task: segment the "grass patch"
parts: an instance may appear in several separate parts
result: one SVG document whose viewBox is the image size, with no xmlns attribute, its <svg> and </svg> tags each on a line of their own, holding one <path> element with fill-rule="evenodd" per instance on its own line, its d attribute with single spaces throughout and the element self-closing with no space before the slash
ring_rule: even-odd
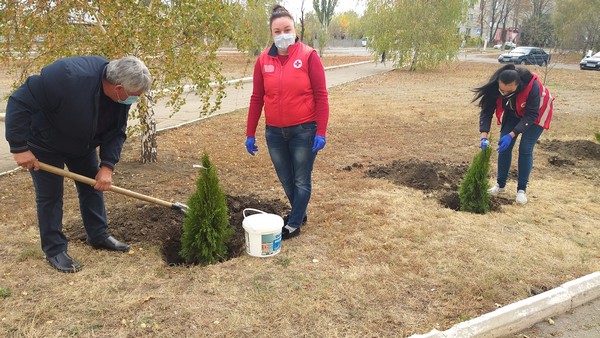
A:
<svg viewBox="0 0 600 338">
<path fill-rule="evenodd" d="M 0 290 L 0 298 L 7 298 L 11 296 L 12 294 L 12 293 L 11 289 L 3 287 L 1 287 Z"/>
</svg>

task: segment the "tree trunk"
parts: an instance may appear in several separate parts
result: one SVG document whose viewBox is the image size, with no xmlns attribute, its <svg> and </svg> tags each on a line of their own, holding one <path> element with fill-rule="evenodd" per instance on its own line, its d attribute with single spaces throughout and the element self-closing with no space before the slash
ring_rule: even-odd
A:
<svg viewBox="0 0 600 338">
<path fill-rule="evenodd" d="M 141 159 L 142 163 L 153 163 L 157 162 L 157 151 L 156 128 L 156 122 L 152 103 L 151 94 L 147 93 L 148 98 L 147 103 L 140 108 L 140 122 L 142 134 L 141 137 Z"/>
<path fill-rule="evenodd" d="M 479 23 L 480 32 L 479 37 L 481 38 L 482 44 L 480 47 L 483 47 L 484 42 L 484 20 L 486 4 L 486 0 L 481 0 L 480 3 Z"/>
<path fill-rule="evenodd" d="M 414 71 L 416 70 L 416 66 L 418 59 L 419 53 L 419 49 L 418 47 L 414 49 L 412 58 L 410 67 L 410 71 Z"/>
</svg>

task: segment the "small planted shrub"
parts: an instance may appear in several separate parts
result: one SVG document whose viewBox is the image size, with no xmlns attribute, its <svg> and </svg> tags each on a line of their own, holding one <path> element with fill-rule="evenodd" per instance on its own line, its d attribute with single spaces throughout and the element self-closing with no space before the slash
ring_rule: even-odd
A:
<svg viewBox="0 0 600 338">
<path fill-rule="evenodd" d="M 196 190 L 188 200 L 188 210 L 184 219 L 180 256 L 188 263 L 206 265 L 215 263 L 222 260 L 227 254 L 227 244 L 230 240 L 235 230 L 229 224 L 226 196 L 220 187 L 216 171 L 210 161 L 209 156 L 205 153 L 202 158 L 202 166 L 199 170 L 200 175 L 196 182 Z"/>
<path fill-rule="evenodd" d="M 7 298 L 11 296 L 12 294 L 12 293 L 11 289 L 3 287 L 0 287 L 0 298 Z"/>
<path fill-rule="evenodd" d="M 490 160 L 492 149 L 488 146 L 485 150 L 480 151 L 475 155 L 472 163 L 468 169 L 466 175 L 462 181 L 459 189 L 460 209 L 461 211 L 465 211 L 482 214 L 486 213 L 490 211 L 490 198 L 487 192 L 489 188 L 488 175 L 490 164 Z"/>
<path fill-rule="evenodd" d="M 595 133 L 595 137 L 598 142 L 600 142 L 600 131 Z"/>
</svg>

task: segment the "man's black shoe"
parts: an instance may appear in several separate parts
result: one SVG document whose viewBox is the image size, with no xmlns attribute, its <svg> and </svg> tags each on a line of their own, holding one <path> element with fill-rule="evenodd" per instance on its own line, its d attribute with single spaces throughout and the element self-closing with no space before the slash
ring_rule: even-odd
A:
<svg viewBox="0 0 600 338">
<path fill-rule="evenodd" d="M 287 225 L 288 224 L 289 214 L 283 217 L 284 223 L 284 225 Z M 303 225 L 307 223 L 307 215 L 305 215 L 303 219 L 302 224 Z"/>
<path fill-rule="evenodd" d="M 299 228 L 295 228 L 285 225 L 282 229 L 282 240 L 286 240 L 297 236 L 300 235 L 301 231 L 301 229 Z"/>
<path fill-rule="evenodd" d="M 66 252 L 62 252 L 57 255 L 52 257 L 45 257 L 49 264 L 58 270 L 65 273 L 72 273 L 80 271 L 81 267 L 79 263 L 74 260 Z"/>
<path fill-rule="evenodd" d="M 90 243 L 93 248 L 98 249 L 105 249 L 113 251 L 129 251 L 130 247 L 130 246 L 124 243 L 117 240 L 114 237 L 110 236 L 103 241 L 98 243 Z"/>
</svg>

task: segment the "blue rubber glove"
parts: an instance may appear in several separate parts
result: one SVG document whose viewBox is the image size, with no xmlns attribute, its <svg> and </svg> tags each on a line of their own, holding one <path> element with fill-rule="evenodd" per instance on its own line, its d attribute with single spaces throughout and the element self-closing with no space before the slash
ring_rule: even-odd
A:
<svg viewBox="0 0 600 338">
<path fill-rule="evenodd" d="M 246 140 L 245 145 L 247 150 L 250 155 L 254 156 L 256 151 L 258 151 L 258 147 L 255 144 L 255 138 L 253 137 L 248 136 Z"/>
<path fill-rule="evenodd" d="M 326 143 L 326 138 L 322 136 L 318 135 L 314 137 L 314 143 L 312 148 L 312 152 L 315 153 L 324 148 L 324 147 Z"/>
<path fill-rule="evenodd" d="M 489 140 L 486 138 L 481 138 L 481 142 L 480 146 L 481 150 L 485 150 L 487 147 L 491 145 Z"/>
<path fill-rule="evenodd" d="M 513 136 L 509 133 L 500 138 L 500 139 L 498 143 L 498 147 L 497 149 L 498 153 L 501 153 L 508 149 L 512 141 Z"/>
</svg>

